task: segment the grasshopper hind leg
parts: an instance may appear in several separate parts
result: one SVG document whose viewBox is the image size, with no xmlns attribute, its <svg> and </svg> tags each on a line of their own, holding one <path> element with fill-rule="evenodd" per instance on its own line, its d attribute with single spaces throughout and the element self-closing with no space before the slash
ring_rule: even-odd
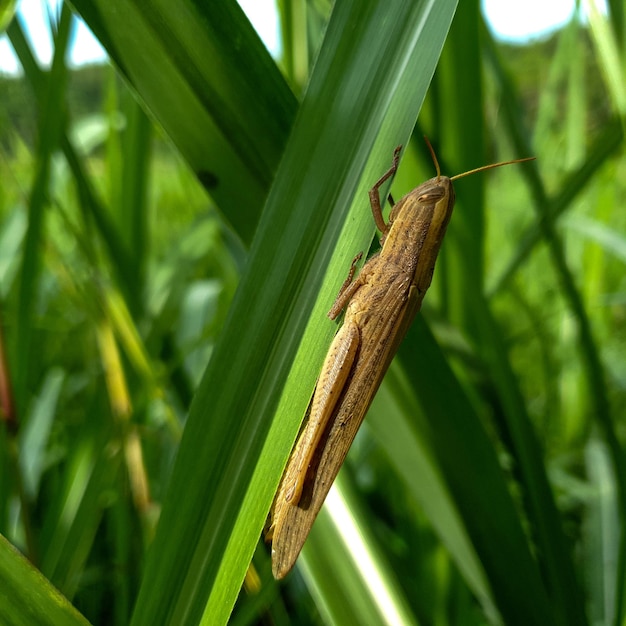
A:
<svg viewBox="0 0 626 626">
<path fill-rule="evenodd" d="M 357 355 L 360 339 L 359 327 L 354 323 L 346 323 L 340 328 L 331 345 L 320 375 L 313 398 L 310 416 L 305 428 L 301 434 L 286 470 L 285 499 L 289 504 L 297 505 L 300 499 L 310 464 L 315 455 L 316 451 L 350 374 Z"/>
</svg>

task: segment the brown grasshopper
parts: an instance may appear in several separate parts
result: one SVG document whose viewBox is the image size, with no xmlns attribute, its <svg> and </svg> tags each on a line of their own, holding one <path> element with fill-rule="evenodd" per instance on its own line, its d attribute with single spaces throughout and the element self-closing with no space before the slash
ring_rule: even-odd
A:
<svg viewBox="0 0 626 626">
<path fill-rule="evenodd" d="M 308 420 L 301 432 L 285 470 L 273 505 L 271 525 L 268 536 L 272 541 L 272 570 L 277 579 L 283 578 L 293 567 L 315 519 L 335 479 L 378 388 L 407 330 L 420 308 L 425 294 L 431 282 L 436 261 L 455 202 L 453 180 L 484 170 L 532 159 L 521 159 L 484 166 L 450 178 L 442 175 L 432 146 L 427 142 L 438 174 L 394 203 L 387 223 L 383 217 L 379 189 L 397 170 L 402 146 L 395 149 L 391 167 L 368 192 L 374 220 L 381 233 L 381 251 L 366 262 L 355 279 L 354 274 L 362 253 L 354 258 L 349 273 L 328 315 L 332 321 L 345 309 L 344 321 L 332 342 L 323 365 L 311 403 Z"/>
</svg>

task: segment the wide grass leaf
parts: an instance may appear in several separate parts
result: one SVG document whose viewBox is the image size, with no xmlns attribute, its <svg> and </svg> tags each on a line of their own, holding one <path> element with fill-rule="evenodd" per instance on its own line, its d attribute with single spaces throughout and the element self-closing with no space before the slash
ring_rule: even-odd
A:
<svg viewBox="0 0 626 626">
<path fill-rule="evenodd" d="M 455 8 L 455 2 L 413 4 L 371 1 L 341 3 L 335 7 L 317 63 L 273 186 L 226 327 L 194 400 L 132 623 L 196 623 L 202 614 L 205 623 L 223 623 L 228 617 L 260 533 L 278 481 L 306 407 L 323 354 L 334 327 L 324 316 L 356 250 L 368 248 L 374 228 L 366 201 L 368 188 L 388 166 L 394 147 L 407 139 L 424 97 Z"/>
<path fill-rule="evenodd" d="M 48 580 L 21 555 L 5 538 L 0 536 L 0 600 L 2 623 L 14 626 L 29 626 L 36 624 L 43 626 L 86 626 L 89 622 L 50 584 Z"/>
<path fill-rule="evenodd" d="M 150 112 L 162 126 L 220 207 L 244 242 L 251 241 L 267 192 L 282 153 L 296 110 L 296 100 L 266 49 L 236 2 L 152 1 L 148 6 L 135 0 L 123 0 L 112 3 L 107 0 L 75 0 L 73 4 L 104 46 L 114 62 L 132 86 Z"/>
</svg>

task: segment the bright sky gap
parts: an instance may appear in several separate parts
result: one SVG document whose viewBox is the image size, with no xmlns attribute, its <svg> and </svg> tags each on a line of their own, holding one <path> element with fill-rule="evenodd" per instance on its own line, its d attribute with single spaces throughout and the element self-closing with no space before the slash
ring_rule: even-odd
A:
<svg viewBox="0 0 626 626">
<path fill-rule="evenodd" d="M 571 18 L 575 9 L 575 0 L 482 0 L 483 11 L 492 30 L 498 38 L 509 41 L 520 42 L 544 36 L 567 23 Z M 52 55 L 52 44 L 46 14 L 57 11 L 61 0 L 20 0 L 19 14 L 27 30 L 38 57 L 44 65 L 48 65 Z M 272 54 L 277 55 L 280 49 L 277 18 L 274 9 L 275 0 L 237 0 Z M 70 63 L 75 66 L 106 61 L 106 53 L 84 23 L 80 20 L 71 50 Z M 19 64 L 5 35 L 0 37 L 0 73 L 18 74 Z"/>
</svg>

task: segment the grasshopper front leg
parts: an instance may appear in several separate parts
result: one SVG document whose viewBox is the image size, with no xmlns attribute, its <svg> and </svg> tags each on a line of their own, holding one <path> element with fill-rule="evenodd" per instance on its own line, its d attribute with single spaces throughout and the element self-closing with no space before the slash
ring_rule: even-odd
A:
<svg viewBox="0 0 626 626">
<path fill-rule="evenodd" d="M 356 270 L 356 265 L 363 256 L 363 252 L 359 252 L 353 259 L 351 265 L 347 278 L 342 285 L 330 311 L 329 310 L 328 316 L 331 320 L 335 320 L 351 299 L 362 283 L 361 276 L 360 274 L 356 280 L 352 281 Z"/>
<path fill-rule="evenodd" d="M 402 146 L 398 146 L 395 150 L 391 167 L 374 185 L 369 192 L 369 197 L 374 220 L 378 229 L 382 233 L 381 240 L 381 246 L 389 232 L 389 225 L 385 222 L 381 205 L 379 189 L 390 177 L 394 176 L 397 170 Z M 393 206 L 393 199 L 389 196 L 390 200 Z"/>
</svg>

